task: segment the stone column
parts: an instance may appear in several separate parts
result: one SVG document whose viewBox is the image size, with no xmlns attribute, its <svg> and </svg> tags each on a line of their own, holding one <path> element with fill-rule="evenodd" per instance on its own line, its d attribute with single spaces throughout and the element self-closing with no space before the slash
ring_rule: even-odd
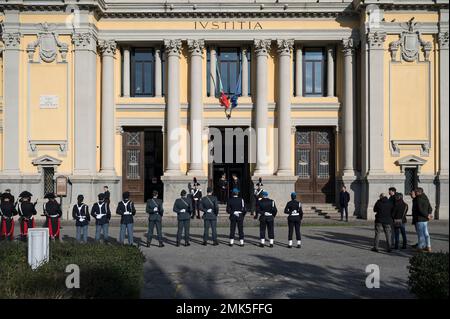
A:
<svg viewBox="0 0 450 319">
<path fill-rule="evenodd" d="M 354 52 L 355 46 L 353 38 L 343 39 L 344 67 L 344 86 L 343 109 L 342 107 L 343 114 L 342 119 L 343 117 L 344 147 L 344 168 L 343 175 L 348 176 L 355 176 L 354 165 L 354 107 L 353 101 L 354 97 L 353 89 L 354 87 L 353 73 L 354 61 Z M 329 80 L 328 82 L 330 86 Z"/>
<path fill-rule="evenodd" d="M 97 173 L 97 161 L 96 156 L 97 152 L 96 141 L 96 131 L 97 121 L 96 108 L 97 92 L 96 85 L 97 79 L 96 75 L 97 51 L 97 42 L 92 32 L 78 32 L 74 34 L 72 39 L 74 47 L 74 145 L 74 175 L 91 175 Z"/>
<path fill-rule="evenodd" d="M 216 84 L 216 77 L 217 59 L 216 50 L 215 46 L 210 46 L 210 74 L 208 78 L 209 78 L 210 84 L 210 96 L 213 97 L 215 96 L 216 88 L 217 86 L 218 88 L 218 84 Z"/>
<path fill-rule="evenodd" d="M 242 75 L 241 73 L 242 79 L 241 78 L 242 95 L 243 97 L 247 97 L 249 95 L 248 78 L 248 62 L 247 55 L 248 49 L 245 47 L 243 47 L 242 50 Z"/>
<path fill-rule="evenodd" d="M 272 173 L 269 170 L 268 141 L 268 108 L 267 95 L 268 85 L 267 62 L 271 44 L 271 40 L 254 40 L 255 51 L 256 55 L 256 133 L 256 165 L 254 175 L 268 175 Z"/>
<path fill-rule="evenodd" d="M 330 45 L 327 49 L 327 96 L 329 97 L 333 97 L 335 96 L 334 87 L 334 48 Z"/>
<path fill-rule="evenodd" d="M 167 132 L 166 137 L 167 141 L 166 145 L 167 149 L 167 164 L 165 172 L 165 175 L 172 176 L 176 176 L 180 175 L 179 151 L 180 147 L 179 143 L 180 113 L 180 72 L 179 67 L 182 44 L 181 40 L 177 39 L 175 40 L 165 40 L 164 44 L 167 52 L 168 72 L 167 106 L 166 111 L 166 116 L 167 120 L 166 127 Z"/>
<path fill-rule="evenodd" d="M 294 94 L 298 97 L 301 97 L 303 93 L 302 92 L 302 45 L 297 45 L 295 55 L 296 53 L 295 77 L 295 90 L 296 94 Z"/>
<path fill-rule="evenodd" d="M 155 97 L 161 97 L 162 95 L 162 66 L 161 57 L 162 51 L 160 48 L 156 48 L 155 51 Z"/>
<path fill-rule="evenodd" d="M 6 32 L 1 35 L 4 43 L 3 61 L 4 65 L 4 99 L 3 122 L 3 171 L 4 174 L 19 174 L 20 170 L 19 163 L 20 163 L 19 156 L 19 103 L 20 63 L 20 48 L 21 34 L 18 32 Z"/>
<path fill-rule="evenodd" d="M 124 47 L 123 50 L 123 96 L 126 97 L 130 97 L 130 48 L 128 47 Z"/>
<path fill-rule="evenodd" d="M 278 64 L 278 101 L 277 105 L 278 121 L 278 168 L 277 175 L 282 176 L 292 176 L 293 172 L 291 162 L 291 105 L 290 101 L 291 97 L 291 53 L 293 48 L 294 40 L 283 40 L 277 40 Z"/>
<path fill-rule="evenodd" d="M 203 101 L 202 103 L 203 96 L 202 65 L 204 46 L 204 40 L 188 40 L 188 47 L 190 55 L 190 103 L 189 107 L 190 113 L 190 163 L 188 175 L 197 176 L 203 175 L 202 158 L 202 133 Z"/>
<path fill-rule="evenodd" d="M 99 46 L 102 57 L 102 91 L 101 128 L 101 173 L 105 175 L 116 175 L 114 164 L 115 135 L 114 116 L 114 96 L 115 98 L 114 89 L 114 59 L 116 48 L 116 42 L 113 40 L 99 40 Z"/>
<path fill-rule="evenodd" d="M 440 32 L 438 37 L 439 47 L 439 72 L 440 76 L 439 81 L 440 113 L 439 120 L 440 118 L 440 146 L 439 144 L 440 155 L 439 162 L 440 164 L 438 177 L 439 181 L 439 203 L 438 218 L 449 220 L 449 135 L 449 125 L 448 121 L 449 115 L 449 46 L 449 34 L 448 29 Z M 446 20 L 448 24 L 448 11 L 446 14 Z"/>
</svg>

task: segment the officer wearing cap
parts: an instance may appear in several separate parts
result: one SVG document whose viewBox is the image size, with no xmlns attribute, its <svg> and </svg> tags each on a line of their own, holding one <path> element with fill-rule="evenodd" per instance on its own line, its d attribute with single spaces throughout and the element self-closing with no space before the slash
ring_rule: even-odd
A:
<svg viewBox="0 0 450 319">
<path fill-rule="evenodd" d="M 218 245 L 217 236 L 217 218 L 219 211 L 218 201 L 216 197 L 212 195 L 212 188 L 208 186 L 207 191 L 207 196 L 201 198 L 199 205 L 199 209 L 203 212 L 204 226 L 203 245 L 207 245 L 209 234 L 209 227 L 211 227 L 213 244 L 214 246 Z"/>
<path fill-rule="evenodd" d="M 26 241 L 27 237 L 29 228 L 35 228 L 35 221 L 34 217 L 37 213 L 35 208 L 37 201 L 35 203 L 31 203 L 31 199 L 32 195 L 29 191 L 23 191 L 19 196 L 19 202 L 17 208 L 20 219 L 21 239 Z"/>
<path fill-rule="evenodd" d="M 265 233 L 267 228 L 270 245 L 271 248 L 273 248 L 274 240 L 274 219 L 277 213 L 277 209 L 274 200 L 268 199 L 268 191 L 263 191 L 262 194 L 263 198 L 259 201 L 259 205 L 257 205 L 256 213 L 254 218 L 257 219 L 259 214 L 260 228 L 260 247 L 264 247 L 265 243 Z"/>
<path fill-rule="evenodd" d="M 1 199 L 0 208 L 0 233 L 1 239 L 9 239 L 11 242 L 14 238 L 14 216 L 18 214 L 14 204 L 14 197 L 10 193 L 6 192 L 0 195 L 0 201 Z"/>
<path fill-rule="evenodd" d="M 295 230 L 297 242 L 297 248 L 301 248 L 301 236 L 300 229 L 301 221 L 303 217 L 303 212 L 301 203 L 295 199 L 297 195 L 294 191 L 291 194 L 291 201 L 288 202 L 285 208 L 284 213 L 288 215 L 288 248 L 292 248 L 293 231 L 295 227 Z"/>
<path fill-rule="evenodd" d="M 154 190 L 152 198 L 147 200 L 146 209 L 146 213 L 149 214 L 149 221 L 147 235 L 147 247 L 150 247 L 153 236 L 153 232 L 155 227 L 157 232 L 157 238 L 159 242 L 159 247 L 164 247 L 162 233 L 162 219 L 164 212 L 163 205 L 163 201 L 158 198 L 158 191 Z"/>
<path fill-rule="evenodd" d="M 43 197 L 49 201 L 43 205 L 43 211 L 46 218 L 46 224 L 49 230 L 49 235 L 51 240 L 60 239 L 60 219 L 62 215 L 62 211 L 60 205 L 56 200 L 56 197 L 54 193 L 48 193 Z"/>
<path fill-rule="evenodd" d="M 180 246 L 180 243 L 183 231 L 184 229 L 184 234 L 185 246 L 190 246 L 189 239 L 190 241 L 189 232 L 191 215 L 193 211 L 192 201 L 187 198 L 187 194 L 186 190 L 182 190 L 180 195 L 182 196 L 174 201 L 173 211 L 177 214 L 178 226 L 176 244 L 177 247 Z"/>
<path fill-rule="evenodd" d="M 133 216 L 137 213 L 133 202 L 129 198 L 131 194 L 127 191 L 123 192 L 122 201 L 119 202 L 117 206 L 116 213 L 121 216 L 119 238 L 119 242 L 123 245 L 125 237 L 125 231 L 128 236 L 128 244 L 133 246 L 133 239 L 134 239 L 133 235 L 134 221 Z"/>
<path fill-rule="evenodd" d="M 88 205 L 84 204 L 84 196 L 80 194 L 77 197 L 77 203 L 73 207 L 72 212 L 72 216 L 76 223 L 76 238 L 77 242 L 81 242 L 87 243 L 88 233 L 88 227 L 90 220 L 89 210 Z"/>
<path fill-rule="evenodd" d="M 239 236 L 240 246 L 243 247 L 244 245 L 244 234 L 243 223 L 246 212 L 246 207 L 243 199 L 239 195 L 239 191 L 236 187 L 232 191 L 232 197 L 228 199 L 226 210 L 229 215 L 230 223 L 230 234 L 229 238 L 230 240 L 229 247 L 233 246 L 236 228 L 237 225 Z"/>
<path fill-rule="evenodd" d="M 100 242 L 101 233 L 103 233 L 104 242 L 108 242 L 109 236 L 108 234 L 109 230 L 109 222 L 111 218 L 111 212 L 109 206 L 105 201 L 105 196 L 103 192 L 98 195 L 98 202 L 94 203 L 91 212 L 91 216 L 96 219 L 96 229 L 95 240 Z"/>
</svg>

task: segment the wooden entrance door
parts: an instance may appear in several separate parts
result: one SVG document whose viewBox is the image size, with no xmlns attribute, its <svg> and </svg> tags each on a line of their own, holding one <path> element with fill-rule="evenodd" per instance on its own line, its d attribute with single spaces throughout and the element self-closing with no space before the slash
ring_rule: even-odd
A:
<svg viewBox="0 0 450 319">
<path fill-rule="evenodd" d="M 335 164 L 335 157 L 334 136 L 332 128 L 317 128 L 303 127 L 296 130 L 296 151 L 295 155 L 296 165 L 296 174 L 298 177 L 296 184 L 296 191 L 300 200 L 304 202 L 313 203 L 330 203 L 334 202 Z"/>
<path fill-rule="evenodd" d="M 123 135 L 123 165 L 122 169 L 123 173 L 122 181 L 123 185 L 122 186 L 124 191 L 130 191 L 130 199 L 136 202 L 144 202 L 144 185 L 145 187 L 144 168 L 145 142 L 143 130 L 126 130 Z"/>
</svg>

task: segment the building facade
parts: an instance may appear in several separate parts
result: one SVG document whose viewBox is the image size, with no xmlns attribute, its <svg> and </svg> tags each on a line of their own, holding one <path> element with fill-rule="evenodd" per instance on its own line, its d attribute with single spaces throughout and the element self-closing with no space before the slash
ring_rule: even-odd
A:
<svg viewBox="0 0 450 319">
<path fill-rule="evenodd" d="M 423 187 L 435 209 L 435 218 L 448 219 L 448 88 L 448 0 L 317 0 L 278 1 L 272 0 L 189 1 L 183 0 L 112 0 L 10 1 L 0 0 L 1 41 L 0 46 L 0 191 L 10 188 L 16 195 L 25 188 L 41 199 L 46 192 L 54 190 L 54 179 L 61 174 L 70 180 L 65 206 L 74 201 L 81 192 L 88 203 L 93 203 L 105 184 L 109 186 L 113 200 L 119 200 L 123 190 L 129 190 L 135 202 L 143 202 L 157 189 L 168 207 L 195 176 L 202 186 L 215 185 L 222 174 L 235 174 L 241 179 L 241 193 L 249 199 L 255 181 L 261 178 L 271 197 L 282 207 L 294 190 L 302 201 L 314 203 L 336 203 L 341 185 L 346 185 L 351 194 L 351 211 L 364 218 L 373 219 L 373 205 L 381 192 L 392 186 L 405 193 L 418 186 Z M 237 105 L 227 115 L 219 101 L 223 93 Z"/>
</svg>

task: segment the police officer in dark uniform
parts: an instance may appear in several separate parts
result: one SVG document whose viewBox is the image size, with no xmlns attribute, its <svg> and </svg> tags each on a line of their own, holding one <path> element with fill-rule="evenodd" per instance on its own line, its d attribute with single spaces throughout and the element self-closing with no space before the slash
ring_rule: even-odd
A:
<svg viewBox="0 0 450 319">
<path fill-rule="evenodd" d="M 229 217 L 230 221 L 230 234 L 229 238 L 230 240 L 229 247 L 233 246 L 236 227 L 238 227 L 240 246 L 243 247 L 244 245 L 244 234 L 243 223 L 246 212 L 246 207 L 243 199 L 239 195 L 239 190 L 235 188 L 232 191 L 232 197 L 228 201 L 226 209 L 227 213 L 231 216 Z"/>
<path fill-rule="evenodd" d="M 14 218 L 18 213 L 15 207 L 14 202 L 14 197 L 10 193 L 6 192 L 0 196 L 1 203 L 0 204 L 0 237 L 3 240 L 8 238 L 11 242 L 14 238 Z"/>
<path fill-rule="evenodd" d="M 257 185 L 256 183 L 256 188 L 254 189 L 252 205 L 252 210 L 251 215 L 253 216 L 256 211 L 256 208 L 259 203 L 259 201 L 263 198 L 262 193 L 265 190 L 261 187 L 263 186 L 262 179 L 263 178 L 259 178 Z"/>
<path fill-rule="evenodd" d="M 201 198 L 199 205 L 200 210 L 203 212 L 204 226 L 203 245 L 207 245 L 209 234 L 209 227 L 211 227 L 213 244 L 214 246 L 218 245 L 217 236 L 217 217 L 219 210 L 218 201 L 216 197 L 212 195 L 212 188 L 208 186 L 207 191 L 207 196 Z"/>
<path fill-rule="evenodd" d="M 190 218 L 193 210 L 192 203 L 186 196 L 187 194 L 185 190 L 181 190 L 181 197 L 175 200 L 173 210 L 177 215 L 178 225 L 176 246 L 178 247 L 180 244 L 182 234 L 184 229 L 185 246 L 190 246 L 189 239 Z"/>
<path fill-rule="evenodd" d="M 200 211 L 199 204 L 202 197 L 202 192 L 200 188 L 199 189 L 200 184 L 198 183 L 196 178 L 194 177 L 193 183 L 193 187 L 191 190 L 191 196 L 192 200 L 193 210 L 191 218 L 193 219 L 197 213 L 197 219 L 200 219 Z"/>
<path fill-rule="evenodd" d="M 37 200 L 35 203 L 31 203 L 31 199 L 32 195 L 29 191 L 23 191 L 19 196 L 19 201 L 17 210 L 20 217 L 20 221 L 21 237 L 22 240 L 26 240 L 27 238 L 29 228 L 35 228 L 35 221 L 34 217 L 37 213 L 36 208 Z"/>
<path fill-rule="evenodd" d="M 111 218 L 111 212 L 109 206 L 105 201 L 105 196 L 103 192 L 98 195 L 98 202 L 94 203 L 91 212 L 91 216 L 96 219 L 96 232 L 95 237 L 96 241 L 100 241 L 101 233 L 103 232 L 104 241 L 107 242 L 109 238 L 108 231 L 109 233 L 109 222 Z"/>
<path fill-rule="evenodd" d="M 157 232 L 157 238 L 159 242 L 159 247 L 164 247 L 162 233 L 162 219 L 164 211 L 163 206 L 163 201 L 158 198 L 158 191 L 154 190 L 152 194 L 152 198 L 147 200 L 146 209 L 146 213 L 149 214 L 149 222 L 147 234 L 147 247 L 150 247 L 153 236 L 153 232 L 155 225 Z"/>
<path fill-rule="evenodd" d="M 270 246 L 272 249 L 274 242 L 274 219 L 277 213 L 277 209 L 274 200 L 268 199 L 268 191 L 263 191 L 262 194 L 263 198 L 259 201 L 259 205 L 257 205 L 256 213 L 254 218 L 257 219 L 259 214 L 260 215 L 259 219 L 260 223 L 260 243 L 259 247 L 264 247 L 265 243 L 265 233 L 267 227 Z"/>
<path fill-rule="evenodd" d="M 228 181 L 226 177 L 226 174 L 222 174 L 221 178 L 219 179 L 218 184 L 220 192 L 220 203 L 225 205 L 228 199 Z"/>
<path fill-rule="evenodd" d="M 116 213 L 121 216 L 119 237 L 119 241 L 122 245 L 124 242 L 126 232 L 128 236 L 128 244 L 133 246 L 134 234 L 134 221 L 133 216 L 137 213 L 133 202 L 129 198 L 130 194 L 127 190 L 122 196 L 123 200 L 119 202 L 117 206 Z"/>
<path fill-rule="evenodd" d="M 288 202 L 283 213 L 288 214 L 288 248 L 292 248 L 293 231 L 295 227 L 295 231 L 297 240 L 297 248 L 301 248 L 301 233 L 300 231 L 301 221 L 303 217 L 303 213 L 302 206 L 300 202 L 296 200 L 296 193 L 292 191 L 291 196 L 291 201 Z"/>
<path fill-rule="evenodd" d="M 62 211 L 60 205 L 56 200 L 56 197 L 54 193 L 48 193 L 43 197 L 49 201 L 43 205 L 43 210 L 44 214 L 46 217 L 46 224 L 49 230 L 49 236 L 51 240 L 60 239 L 60 219 L 62 215 Z"/>
<path fill-rule="evenodd" d="M 76 239 L 78 243 L 82 241 L 85 243 L 87 242 L 88 234 L 88 227 L 90 220 L 89 209 L 88 205 L 84 204 L 84 196 L 80 194 L 77 197 L 77 203 L 73 206 L 72 215 L 73 219 L 77 222 L 75 223 L 76 229 Z"/>
</svg>

